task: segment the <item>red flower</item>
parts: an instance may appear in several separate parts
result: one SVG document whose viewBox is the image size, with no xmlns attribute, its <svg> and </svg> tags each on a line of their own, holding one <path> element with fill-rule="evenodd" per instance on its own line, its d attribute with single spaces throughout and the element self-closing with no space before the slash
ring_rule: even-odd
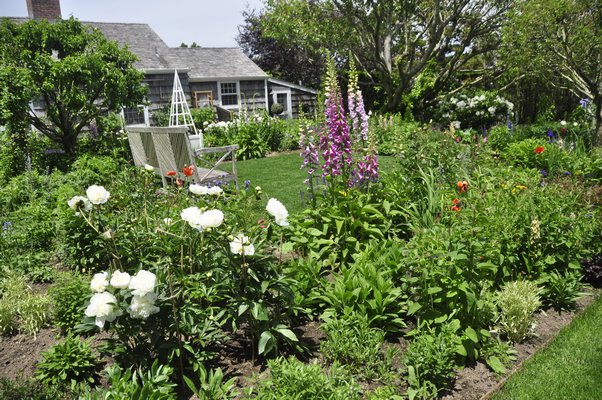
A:
<svg viewBox="0 0 602 400">
<path fill-rule="evenodd" d="M 544 152 L 545 148 L 543 146 L 539 146 L 537 147 L 536 147 L 534 151 L 535 153 L 536 154 L 540 154 Z"/>
<path fill-rule="evenodd" d="M 455 143 L 460 143 L 462 139 L 461 137 L 457 136 L 453 139 L 457 142 Z"/>
<path fill-rule="evenodd" d="M 457 184 L 457 188 L 459 193 L 463 193 L 467 191 L 468 187 L 468 182 L 466 181 L 458 181 Z"/>
<path fill-rule="evenodd" d="M 451 210 L 454 211 L 461 211 L 461 207 L 459 207 L 455 205 L 451 207 Z"/>
<path fill-rule="evenodd" d="M 194 165 L 189 165 L 191 166 L 184 166 L 182 170 L 185 176 L 190 177 L 193 175 L 194 169 L 195 168 Z"/>
<path fill-rule="evenodd" d="M 171 177 L 173 177 L 177 175 L 177 172 L 172 170 L 170 170 L 166 172 L 166 176 Z"/>
<path fill-rule="evenodd" d="M 460 201 L 458 198 L 455 198 L 453 201 L 454 205 L 457 206 L 459 205 Z"/>
</svg>

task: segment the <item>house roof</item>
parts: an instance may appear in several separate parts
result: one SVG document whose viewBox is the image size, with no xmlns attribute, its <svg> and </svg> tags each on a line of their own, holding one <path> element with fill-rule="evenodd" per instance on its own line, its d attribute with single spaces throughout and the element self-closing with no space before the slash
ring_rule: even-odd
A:
<svg viewBox="0 0 602 400">
<path fill-rule="evenodd" d="M 173 73 L 174 69 L 188 72 L 189 81 L 213 81 L 223 79 L 266 79 L 268 75 L 238 48 L 209 48 L 205 47 L 189 48 L 170 48 L 166 44 L 148 24 L 138 23 L 113 23 L 82 21 L 83 24 L 99 29 L 107 39 L 115 41 L 122 46 L 126 46 L 138 59 L 135 64 L 136 68 L 149 73 L 166 72 Z M 30 18 L 10 18 L 23 23 Z"/>
<path fill-rule="evenodd" d="M 240 48 L 212 48 L 198 47 L 196 48 L 173 48 L 169 49 L 172 54 L 177 55 L 181 63 L 182 67 L 191 69 L 188 73 L 189 81 L 208 81 L 223 78 L 252 79 L 265 79 L 269 76 L 249 58 L 243 52 Z"/>
<path fill-rule="evenodd" d="M 138 69 L 145 70 L 160 70 L 164 69 L 173 71 L 174 68 L 181 68 L 178 58 L 170 54 L 170 49 L 148 24 L 136 23 L 111 23 L 82 21 L 82 23 L 91 26 L 100 30 L 107 39 L 115 41 L 122 46 L 127 46 L 128 49 L 137 56 L 138 60 L 135 65 Z"/>
<path fill-rule="evenodd" d="M 312 94 L 317 94 L 318 92 L 317 90 L 313 89 L 300 85 L 285 81 L 275 78 L 270 77 L 269 79 L 268 77 L 268 82 L 273 83 L 277 85 L 283 86 L 296 89 L 302 91 Z"/>
</svg>

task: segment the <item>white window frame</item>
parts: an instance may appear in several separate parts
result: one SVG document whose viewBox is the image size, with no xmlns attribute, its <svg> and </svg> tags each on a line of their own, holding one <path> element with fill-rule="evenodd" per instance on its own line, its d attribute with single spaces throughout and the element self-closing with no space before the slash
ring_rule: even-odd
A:
<svg viewBox="0 0 602 400">
<path fill-rule="evenodd" d="M 219 81 L 218 83 L 217 81 L 218 87 L 218 96 L 219 104 L 220 104 L 222 108 L 229 109 L 238 109 L 240 106 L 240 81 Z M 232 84 L 233 82 L 236 86 L 236 92 L 235 94 L 237 98 L 237 102 L 236 104 L 228 105 L 223 105 L 222 98 L 222 90 L 221 85 L 224 84 Z M 224 95 L 232 96 L 235 93 L 225 93 Z"/>
<path fill-rule="evenodd" d="M 273 88 L 272 91 L 272 99 L 273 103 L 277 103 L 277 95 L 280 94 L 287 94 L 287 109 L 285 113 L 282 114 L 289 116 L 288 117 L 289 119 L 292 118 L 292 93 L 290 88 Z"/>
</svg>

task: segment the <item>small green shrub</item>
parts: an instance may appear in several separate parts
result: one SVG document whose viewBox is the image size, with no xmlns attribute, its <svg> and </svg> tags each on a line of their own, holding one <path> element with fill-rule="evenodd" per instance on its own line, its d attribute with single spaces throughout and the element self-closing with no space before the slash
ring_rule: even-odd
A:
<svg viewBox="0 0 602 400">
<path fill-rule="evenodd" d="M 383 345 L 385 335 L 384 331 L 370 327 L 366 317 L 353 312 L 352 314 L 332 319 L 323 325 L 327 339 L 321 343 L 320 349 L 327 361 L 344 365 L 354 374 L 368 380 L 377 379 L 386 381 L 392 370 L 392 363 L 393 353 L 384 354 L 381 349 Z"/>
<path fill-rule="evenodd" d="M 77 383 L 84 382 L 88 382 L 94 384 L 98 382 L 100 377 L 101 363 L 98 358 L 93 352 L 90 340 L 83 340 L 78 336 L 67 336 L 65 340 L 56 344 L 42 354 L 42 360 L 38 363 L 36 375 L 37 379 L 44 383 L 54 386 L 69 386 L 74 387 Z"/>
<path fill-rule="evenodd" d="M 456 361 L 456 349 L 459 342 L 459 338 L 456 333 L 459 326 L 459 321 L 455 320 L 458 322 L 443 325 L 438 332 L 430 328 L 418 333 L 409 344 L 405 357 L 405 363 L 408 368 L 409 377 L 408 382 L 413 390 L 429 393 L 436 395 L 437 391 L 447 386 L 450 380 L 455 375 Z"/>
<path fill-rule="evenodd" d="M 521 280 L 506 283 L 498 294 L 497 304 L 501 311 L 500 319 L 499 323 L 502 330 L 507 336 L 510 341 L 514 343 L 519 343 L 526 337 L 532 327 L 534 314 L 541 305 L 539 293 L 539 289 L 535 283 L 528 281 Z"/>
<path fill-rule="evenodd" d="M 544 305 L 550 306 L 558 311 L 565 310 L 571 310 L 575 309 L 578 299 L 584 295 L 583 291 L 583 286 L 581 283 L 582 275 L 576 271 L 567 271 L 563 274 L 555 271 L 551 271 L 543 274 L 539 281 L 541 288 L 541 298 Z"/>
<path fill-rule="evenodd" d="M 273 103 L 270 108 L 270 111 L 271 115 L 281 115 L 284 110 L 284 108 L 282 104 L 277 103 Z"/>
<path fill-rule="evenodd" d="M 74 327 L 81 322 L 84 316 L 84 310 L 90 294 L 88 279 L 76 274 L 66 273 L 59 277 L 54 285 L 50 288 L 48 292 L 52 306 L 52 315 L 54 324 L 64 332 L 71 332 Z"/>
<path fill-rule="evenodd" d="M 141 370 L 122 369 L 116 364 L 110 367 L 106 370 L 108 375 L 109 385 L 109 389 L 99 389 L 84 396 L 80 396 L 80 400 L 123 400 L 127 399 L 170 400 L 176 398 L 174 391 L 175 384 L 171 383 L 171 376 L 173 372 L 173 368 L 165 365 L 160 365 L 156 359 L 150 370 L 146 371 Z"/>
<path fill-rule="evenodd" d="M 272 400 L 292 399 L 301 400 L 360 400 L 360 389 L 350 376 L 343 369 L 333 366 L 327 374 L 317 363 L 305 364 L 293 358 L 287 359 L 279 358 L 268 362 L 271 375 L 256 388 L 250 388 L 247 392 L 245 399 Z"/>
</svg>

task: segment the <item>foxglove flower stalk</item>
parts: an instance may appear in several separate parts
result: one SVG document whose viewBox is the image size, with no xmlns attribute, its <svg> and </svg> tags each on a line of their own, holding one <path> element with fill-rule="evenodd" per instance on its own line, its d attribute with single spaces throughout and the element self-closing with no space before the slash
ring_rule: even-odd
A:
<svg viewBox="0 0 602 400">
<path fill-rule="evenodd" d="M 328 66 L 326 91 L 325 110 L 326 117 L 325 130 L 321 132 L 319 147 L 325 162 L 322 167 L 324 177 L 329 176 L 333 177 L 350 174 L 352 165 L 351 142 L 348 125 L 344 113 L 341 96 L 336 77 L 335 64 L 331 61 Z"/>
<path fill-rule="evenodd" d="M 348 108 L 354 137 L 358 142 L 360 141 L 365 145 L 368 139 L 368 116 L 365 111 L 363 99 L 361 91 L 358 85 L 358 73 L 353 62 L 353 58 L 351 58 L 349 75 L 348 96 Z"/>
</svg>

